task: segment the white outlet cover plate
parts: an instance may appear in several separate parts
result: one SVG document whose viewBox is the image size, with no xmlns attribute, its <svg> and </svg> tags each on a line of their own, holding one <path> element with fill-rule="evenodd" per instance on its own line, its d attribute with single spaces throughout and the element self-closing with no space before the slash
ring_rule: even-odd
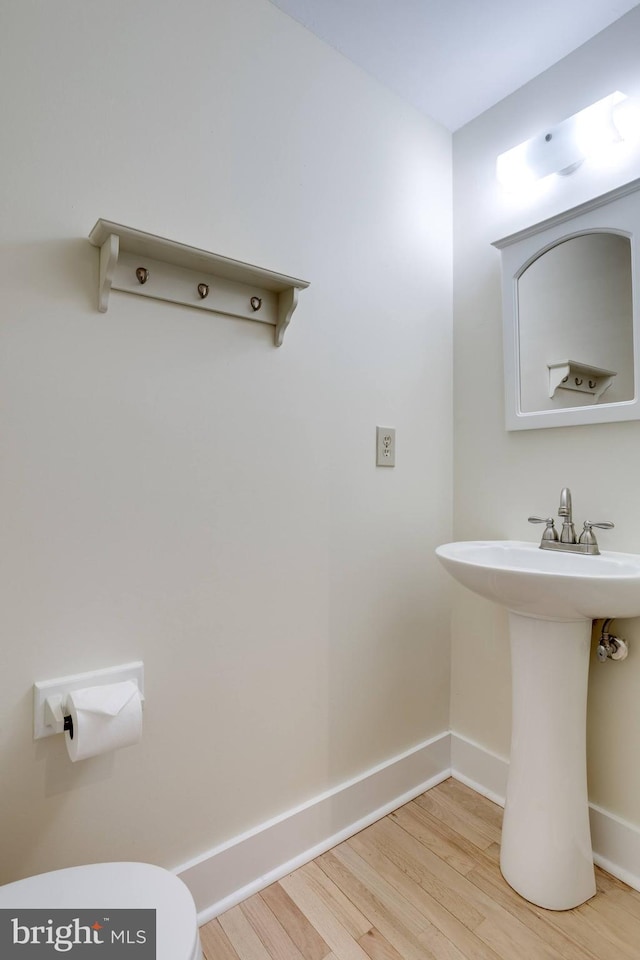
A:
<svg viewBox="0 0 640 960">
<path fill-rule="evenodd" d="M 395 428 L 378 426 L 376 430 L 376 466 L 394 467 L 395 463 L 396 433 Z"/>
</svg>

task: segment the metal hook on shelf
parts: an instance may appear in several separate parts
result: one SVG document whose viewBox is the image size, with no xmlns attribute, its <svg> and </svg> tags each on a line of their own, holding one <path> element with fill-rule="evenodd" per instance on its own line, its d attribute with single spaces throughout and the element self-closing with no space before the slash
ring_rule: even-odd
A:
<svg viewBox="0 0 640 960">
<path fill-rule="evenodd" d="M 198 293 L 201 299 L 205 299 L 209 293 L 209 285 L 205 283 L 200 283 L 197 287 Z"/>
<path fill-rule="evenodd" d="M 251 307 L 254 311 L 258 311 L 261 307 L 262 303 L 262 298 L 256 296 L 252 296 L 250 300 Z"/>
<path fill-rule="evenodd" d="M 136 276 L 140 284 L 143 285 L 146 283 L 149 278 L 149 272 L 147 268 L 143 267 L 138 267 L 136 270 Z"/>
</svg>

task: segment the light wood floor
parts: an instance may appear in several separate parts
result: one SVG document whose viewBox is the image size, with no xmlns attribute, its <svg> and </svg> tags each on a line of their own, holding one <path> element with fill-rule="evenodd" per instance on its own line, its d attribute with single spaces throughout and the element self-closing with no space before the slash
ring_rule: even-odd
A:
<svg viewBox="0 0 640 960">
<path fill-rule="evenodd" d="M 524 901 L 503 881 L 498 864 L 502 809 L 451 778 L 345 842 L 202 927 L 201 938 L 207 960 L 453 960 L 640 960 L 640 894 L 601 870 L 596 870 L 598 894 L 587 903 L 566 912 L 545 911 Z"/>
</svg>

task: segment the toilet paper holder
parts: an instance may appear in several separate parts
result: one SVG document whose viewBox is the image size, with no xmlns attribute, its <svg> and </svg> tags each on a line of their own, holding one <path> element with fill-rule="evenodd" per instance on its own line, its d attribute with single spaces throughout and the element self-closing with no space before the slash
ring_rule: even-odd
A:
<svg viewBox="0 0 640 960">
<path fill-rule="evenodd" d="M 71 715 L 65 713 L 66 709 L 66 698 L 62 695 L 54 695 L 46 698 L 44 702 L 44 722 L 46 729 L 45 733 L 40 734 L 40 737 L 69 731 L 70 738 L 73 739 L 73 720 Z M 39 738 L 34 732 L 34 740 Z"/>
<path fill-rule="evenodd" d="M 92 686 L 111 684 L 127 680 L 131 680 L 137 684 L 141 700 L 144 706 L 144 665 L 142 661 L 136 661 L 127 664 L 50 680 L 34 682 L 34 740 L 58 734 L 69 730 L 70 738 L 73 739 L 73 725 L 71 717 L 66 711 L 66 696 L 73 691 Z"/>
</svg>

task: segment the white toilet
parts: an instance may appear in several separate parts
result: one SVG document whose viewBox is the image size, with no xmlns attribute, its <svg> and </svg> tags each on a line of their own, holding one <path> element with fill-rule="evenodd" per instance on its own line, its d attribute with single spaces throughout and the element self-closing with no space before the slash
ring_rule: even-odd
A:
<svg viewBox="0 0 640 960">
<path fill-rule="evenodd" d="M 179 878 L 165 869 L 150 864 L 134 862 L 113 862 L 79 866 L 46 873 L 0 886 L 0 909 L 108 909 L 143 908 L 156 909 L 156 960 L 202 960 L 195 905 L 189 890 Z"/>
</svg>

